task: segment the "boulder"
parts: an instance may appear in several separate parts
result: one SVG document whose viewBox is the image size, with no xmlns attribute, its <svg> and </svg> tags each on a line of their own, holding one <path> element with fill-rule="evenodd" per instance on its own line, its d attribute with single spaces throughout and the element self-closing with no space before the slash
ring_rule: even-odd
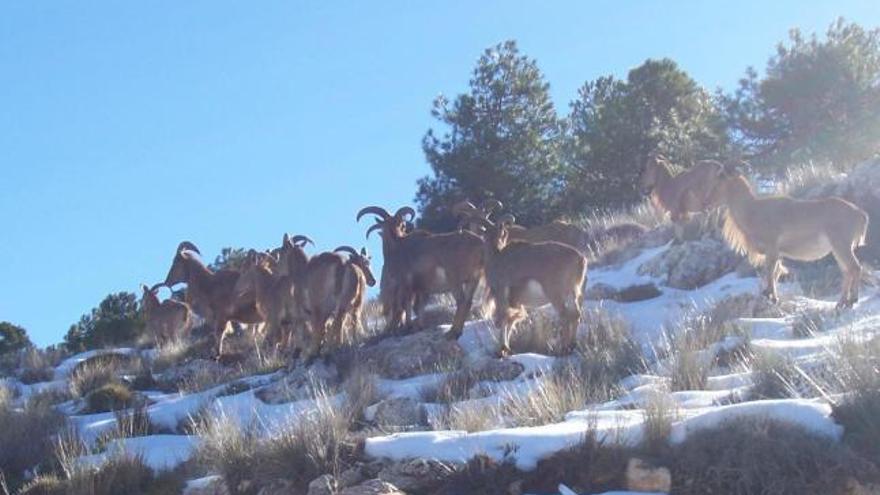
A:
<svg viewBox="0 0 880 495">
<path fill-rule="evenodd" d="M 639 284 L 629 286 L 622 288 L 616 288 L 607 284 L 597 283 L 585 291 L 584 297 L 588 300 L 610 300 L 624 303 L 635 302 L 651 299 L 662 295 L 662 291 L 653 283 Z"/>
<path fill-rule="evenodd" d="M 378 479 L 373 479 L 361 484 L 343 489 L 337 493 L 340 495 L 406 495 L 406 493 L 392 484 L 383 481 Z"/>
<path fill-rule="evenodd" d="M 383 377 L 395 379 L 401 379 L 408 378 L 441 368 L 460 363 L 464 355 L 462 350 L 455 340 L 450 339 L 440 328 L 418 332 L 410 335 L 386 338 L 373 345 L 368 346 L 361 350 L 359 356 L 363 364 L 373 368 Z"/>
<path fill-rule="evenodd" d="M 631 458 L 628 462 L 625 475 L 627 490 L 638 492 L 661 493 L 669 493 L 671 490 L 671 473 L 669 469 L 665 467 L 656 467 L 641 459 L 635 458 Z"/>
<path fill-rule="evenodd" d="M 368 416 L 371 416 L 373 421 L 379 425 L 388 426 L 408 427 L 412 426 L 427 425 L 427 419 L 426 413 L 420 402 L 414 399 L 408 398 L 393 398 L 384 400 L 369 408 Z"/>
<path fill-rule="evenodd" d="M 378 475 L 379 479 L 400 488 L 401 490 L 420 493 L 429 492 L 439 487 L 454 470 L 448 465 L 432 459 L 413 459 L 392 464 L 383 469 Z"/>
<path fill-rule="evenodd" d="M 336 477 L 330 474 L 324 474 L 313 480 L 308 484 L 307 495 L 334 495 L 340 490 L 340 485 Z"/>
<path fill-rule="evenodd" d="M 666 286 L 675 288 L 689 290 L 701 287 L 736 269 L 741 261 L 742 257 L 730 250 L 724 242 L 713 238 L 704 238 L 697 241 L 687 242 L 673 245 L 665 251 L 641 265 L 638 270 L 639 274 L 661 278 Z"/>
</svg>

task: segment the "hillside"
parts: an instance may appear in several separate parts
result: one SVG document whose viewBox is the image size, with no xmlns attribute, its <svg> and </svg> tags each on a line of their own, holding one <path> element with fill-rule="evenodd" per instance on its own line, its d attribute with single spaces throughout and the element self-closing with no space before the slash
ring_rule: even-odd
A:
<svg viewBox="0 0 880 495">
<path fill-rule="evenodd" d="M 445 337 L 451 311 L 441 299 L 432 306 L 430 328 L 398 335 L 381 334 L 382 321 L 371 312 L 368 334 L 356 345 L 306 367 L 274 355 L 255 353 L 246 335 L 237 338 L 239 361 L 220 364 L 204 358 L 198 340 L 184 340 L 159 348 L 108 349 L 73 355 L 49 366 L 50 357 L 27 360 L 3 382 L 3 407 L 20 413 L 47 404 L 62 414 L 74 433 L 63 435 L 65 477 L 87 479 L 131 464 L 148 466 L 142 486 L 156 487 L 152 493 L 299 493 L 316 494 L 591 493 L 630 489 L 679 493 L 755 493 L 754 487 L 779 486 L 775 493 L 877 493 L 876 449 L 880 352 L 880 289 L 866 286 L 854 310 L 835 311 L 838 277 L 834 264 L 795 265 L 782 285 L 782 301 L 775 307 L 758 296 L 759 280 L 743 260 L 725 247 L 711 221 L 695 221 L 683 242 L 673 241 L 670 226 L 662 222 L 633 244 L 608 249 L 591 265 L 577 352 L 569 356 L 555 356 L 556 328 L 552 312 L 535 311 L 516 334 L 511 358 L 495 358 L 498 345 L 492 323 L 476 316 L 456 342 Z M 63 493 L 52 478 L 43 476 L 25 493 Z M 130 393 L 121 399 L 111 390 L 114 383 Z M 839 178 L 835 191 L 844 191 L 848 178 Z M 878 172 L 866 166 L 855 174 Z"/>
</svg>

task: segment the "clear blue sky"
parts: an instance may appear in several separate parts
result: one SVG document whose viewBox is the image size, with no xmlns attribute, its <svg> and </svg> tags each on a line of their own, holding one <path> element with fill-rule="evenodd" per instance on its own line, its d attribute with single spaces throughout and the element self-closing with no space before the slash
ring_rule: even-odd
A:
<svg viewBox="0 0 880 495">
<path fill-rule="evenodd" d="M 270 247 L 278 243 L 284 231 L 309 234 L 326 250 L 343 243 L 362 245 L 364 228 L 353 221 L 356 210 L 367 203 L 396 206 L 412 202 L 415 180 L 428 172 L 419 142 L 431 122 L 430 103 L 438 93 L 454 94 L 463 90 L 481 50 L 504 39 L 517 39 L 524 53 L 536 58 L 549 81 L 557 107 L 563 112 L 583 81 L 610 73 L 620 76 L 649 57 L 671 57 L 707 88 L 731 87 L 749 64 L 761 67 L 791 26 L 821 33 L 839 15 L 871 27 L 880 25 L 880 7 L 875 0 L 819 1 L 443 2 L 318 2 L 164 1 L 70 1 L 6 1 L 0 5 L 0 319 L 24 325 L 38 344 L 58 343 L 69 326 L 111 291 L 136 290 L 139 283 L 161 281 L 179 240 L 192 239 L 211 260 L 222 246 Z"/>
</svg>

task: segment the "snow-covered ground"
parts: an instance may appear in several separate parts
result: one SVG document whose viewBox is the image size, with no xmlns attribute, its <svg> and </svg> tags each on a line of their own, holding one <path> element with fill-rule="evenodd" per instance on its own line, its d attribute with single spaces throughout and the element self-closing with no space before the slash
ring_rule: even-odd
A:
<svg viewBox="0 0 880 495">
<path fill-rule="evenodd" d="M 365 452 L 369 457 L 397 459 L 428 458 L 461 463 L 480 453 L 498 459 L 512 457 L 518 467 L 531 470 L 539 461 L 582 440 L 585 432 L 594 431 L 603 441 L 636 444 L 642 437 L 647 403 L 658 394 L 670 397 L 680 409 L 670 434 L 673 442 L 682 442 L 689 434 L 739 417 L 770 418 L 792 423 L 829 438 L 840 438 L 843 429 L 831 419 L 831 406 L 821 399 L 810 398 L 733 402 L 730 397 L 746 398 L 753 383 L 749 371 L 714 369 L 705 390 L 668 392 L 669 378 L 660 361 L 646 374 L 628 377 L 621 382 L 622 395 L 610 401 L 570 411 L 561 422 L 531 427 L 505 427 L 501 418 L 497 429 L 470 433 L 463 431 L 416 431 L 375 436 L 366 440 Z M 170 469 L 190 459 L 199 442 L 197 437 L 177 433 L 179 423 L 205 410 L 233 418 L 243 425 L 258 425 L 268 430 L 283 422 L 293 421 L 317 407 L 315 400 L 307 399 L 271 404 L 262 401 L 260 392 L 282 380 L 288 371 L 237 379 L 248 389 L 229 395 L 226 383 L 192 394 L 145 391 L 150 403 L 146 410 L 153 424 L 171 433 L 114 440 L 93 454 L 82 458 L 81 462 L 96 466 L 118 449 L 139 454 L 155 469 Z M 831 320 L 827 328 L 813 337 L 797 338 L 792 330 L 797 315 L 774 318 L 743 318 L 738 322 L 752 335 L 751 347 L 785 356 L 803 365 L 825 361 L 842 335 L 869 337 L 880 331 L 880 298 L 875 290 L 866 290 L 855 309 Z M 694 291 L 662 287 L 662 296 L 634 303 L 588 301 L 585 306 L 616 313 L 630 323 L 634 338 L 646 348 L 657 344 L 668 328 L 730 296 L 758 292 L 759 280 L 730 273 Z M 509 357 L 524 369 L 514 380 L 481 384 L 488 393 L 474 400 L 484 404 L 498 403 L 533 386 L 560 358 L 535 354 L 522 354 Z M 649 249 L 621 265 L 591 271 L 589 285 L 602 284 L 617 288 L 646 283 L 662 284 L 657 278 L 639 274 L 639 266 L 668 249 L 668 245 Z M 491 359 L 497 345 L 492 325 L 486 321 L 470 321 L 458 341 L 469 363 Z M 70 357 L 55 368 L 53 381 L 28 385 L 14 384 L 23 398 L 48 390 L 67 388 L 71 372 L 79 364 L 102 353 L 138 354 L 133 348 L 93 351 Z M 379 397 L 420 399 L 424 390 L 442 382 L 448 373 L 437 371 L 405 379 L 378 379 Z M 79 415 L 67 404 L 59 407 L 70 413 L 71 422 L 90 445 L 116 425 L 115 413 Z M 800 311 L 829 311 L 834 302 L 814 300 L 798 295 L 795 287 L 783 286 L 783 299 Z M 342 392 L 329 398 L 332 403 L 343 400 Z M 736 341 L 716 343 L 720 347 L 736 345 Z M 366 409 L 368 418 L 375 413 L 375 407 Z M 193 486 L 208 482 L 203 479 L 192 481 Z"/>
</svg>

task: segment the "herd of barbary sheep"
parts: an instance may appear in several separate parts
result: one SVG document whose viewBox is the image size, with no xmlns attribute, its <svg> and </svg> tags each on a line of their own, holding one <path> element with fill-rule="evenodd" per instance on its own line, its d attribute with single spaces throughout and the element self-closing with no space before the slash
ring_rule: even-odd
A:
<svg viewBox="0 0 880 495">
<path fill-rule="evenodd" d="M 501 333 L 501 356 L 510 354 L 509 334 L 527 314 L 525 309 L 551 304 L 561 320 L 561 351 L 571 352 L 581 315 L 583 289 L 587 274 L 586 250 L 599 239 L 577 227 L 561 221 L 530 228 L 519 226 L 512 215 L 501 213 L 502 203 L 489 199 L 478 207 L 464 200 L 452 209 L 461 222 L 458 231 L 436 234 L 410 227 L 416 212 L 407 206 L 392 214 L 378 206 L 364 207 L 357 215 L 357 220 L 371 214 L 376 222 L 367 229 L 367 236 L 377 230 L 381 235 L 384 261 L 380 281 L 380 303 L 388 330 L 419 323 L 431 295 L 448 293 L 454 297 L 456 309 L 449 337 L 457 339 L 471 310 L 478 287 L 483 282 L 488 290 L 486 300 L 494 305 L 494 323 Z M 368 254 L 346 246 L 310 257 L 305 252 L 309 237 L 284 235 L 282 246 L 267 252 L 250 251 L 241 269 L 210 270 L 200 259 L 199 249 L 188 240 L 179 244 L 166 279 L 150 288 L 143 286 L 143 307 L 149 332 L 160 342 L 191 326 L 194 312 L 213 330 L 218 358 L 223 355 L 223 341 L 228 323 L 260 324 L 265 341 L 307 362 L 347 341 L 347 333 L 361 330 L 366 287 L 376 285 Z M 764 295 L 776 303 L 778 278 L 785 272 L 781 258 L 813 262 L 832 253 L 844 276 L 838 308 L 850 308 L 858 299 L 862 268 L 853 250 L 865 242 L 869 215 L 851 203 L 836 197 L 809 200 L 758 195 L 735 165 L 706 160 L 675 176 L 668 161 L 660 155 L 651 155 L 641 175 L 638 187 L 662 210 L 668 212 L 678 231 L 690 214 L 724 207 L 723 236 L 734 250 L 747 256 L 754 266 L 763 268 Z M 602 240 L 636 237 L 646 230 L 638 224 L 621 224 L 602 232 Z M 172 298 L 159 302 L 157 288 L 186 283 L 186 303 Z"/>
</svg>

